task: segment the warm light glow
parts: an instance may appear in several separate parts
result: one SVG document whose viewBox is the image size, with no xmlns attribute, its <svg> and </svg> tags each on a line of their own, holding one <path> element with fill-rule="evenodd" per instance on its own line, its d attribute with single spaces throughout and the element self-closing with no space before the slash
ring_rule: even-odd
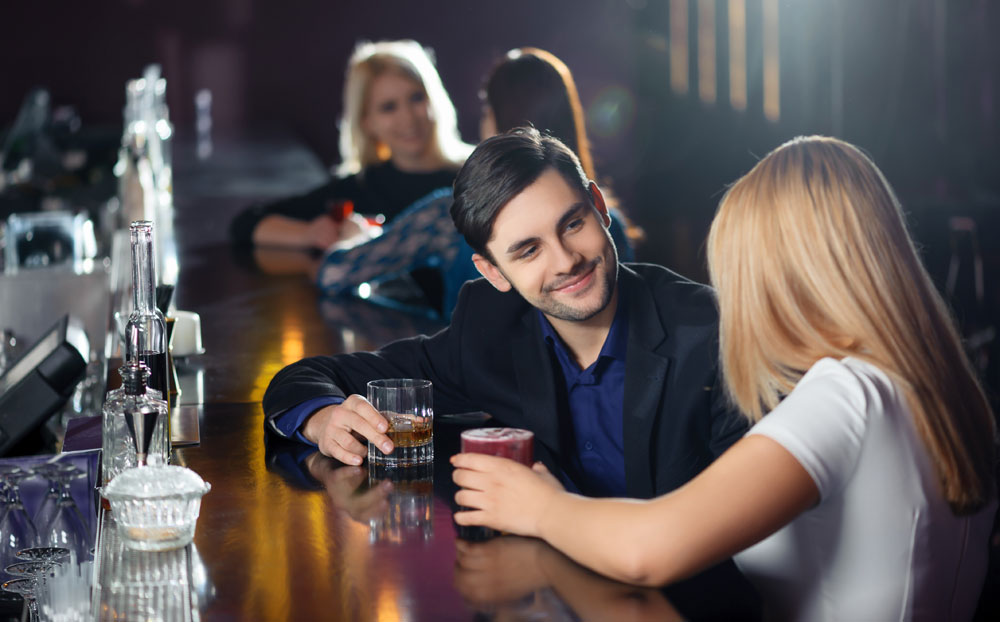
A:
<svg viewBox="0 0 1000 622">
<path fill-rule="evenodd" d="M 698 0 L 698 85 L 699 95 L 702 101 L 708 103 L 715 103 L 717 94 L 716 75 L 716 35 L 715 0 Z"/>
<path fill-rule="evenodd" d="M 300 360 L 305 357 L 305 339 L 303 330 L 300 323 L 301 319 L 294 309 L 294 305 L 290 305 L 282 320 L 282 326 L 280 342 L 280 352 L 268 352 L 263 358 L 265 362 L 256 374 L 250 398 L 251 401 L 261 401 L 265 391 L 272 378 L 285 366 Z"/>
<path fill-rule="evenodd" d="M 689 67 L 688 54 L 689 45 L 688 38 L 688 0 L 670 0 L 669 26 L 670 30 L 670 80 L 672 89 L 678 93 L 688 93 L 689 78 L 688 71 Z"/>
<path fill-rule="evenodd" d="M 728 9 L 729 53 L 729 89 L 730 103 L 733 109 L 744 111 L 747 107 L 747 72 L 746 49 L 746 9 L 745 0 L 729 0 Z"/>
<path fill-rule="evenodd" d="M 379 622 L 401 622 L 405 619 L 410 619 L 410 611 L 406 608 L 400 606 L 400 595 L 398 585 L 390 581 L 380 584 L 376 602 L 376 620 Z"/>
<path fill-rule="evenodd" d="M 283 331 L 281 345 L 281 360 L 283 366 L 299 361 L 304 357 L 305 350 L 304 341 L 304 334 L 299 326 L 290 327 Z"/>
<path fill-rule="evenodd" d="M 763 106 L 765 117 L 771 121 L 778 121 L 780 117 L 780 79 L 779 32 L 778 0 L 763 0 L 762 4 L 763 20 L 763 77 L 764 97 Z"/>
</svg>

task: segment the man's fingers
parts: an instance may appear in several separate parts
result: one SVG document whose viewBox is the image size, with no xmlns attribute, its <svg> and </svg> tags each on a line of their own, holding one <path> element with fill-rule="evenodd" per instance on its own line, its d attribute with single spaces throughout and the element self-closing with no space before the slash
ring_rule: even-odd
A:
<svg viewBox="0 0 1000 622">
<path fill-rule="evenodd" d="M 373 407 L 368 400 L 358 394 L 353 394 L 343 403 L 345 405 L 360 416 L 367 421 L 370 426 L 382 434 L 389 429 L 389 423 L 378 410 Z"/>
<path fill-rule="evenodd" d="M 348 452 L 357 456 L 365 456 L 367 453 L 367 446 L 361 442 L 359 442 L 349 430 L 341 428 L 333 431 L 332 436 L 335 443 Z"/>
<path fill-rule="evenodd" d="M 393 449 L 393 445 L 388 436 L 377 431 L 370 421 L 365 418 L 357 411 L 349 411 L 345 416 L 344 423 L 349 430 L 352 430 L 362 435 L 368 441 L 374 444 L 385 453 L 390 453 Z"/>
</svg>

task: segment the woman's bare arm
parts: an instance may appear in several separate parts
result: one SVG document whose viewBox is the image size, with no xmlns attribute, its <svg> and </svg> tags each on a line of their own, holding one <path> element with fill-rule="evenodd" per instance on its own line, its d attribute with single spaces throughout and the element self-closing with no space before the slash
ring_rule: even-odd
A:
<svg viewBox="0 0 1000 622">
<path fill-rule="evenodd" d="M 460 504 L 478 509 L 455 515 L 459 524 L 482 524 L 519 534 L 541 537 L 577 561 L 601 573 L 623 581 L 646 585 L 661 585 L 689 576 L 754 544 L 781 528 L 820 499 L 815 483 L 798 461 L 776 441 L 754 434 L 737 443 L 691 482 L 669 494 L 649 501 L 592 499 L 557 491 L 521 465 L 493 457 L 464 454 L 455 457 L 455 481 L 469 490 L 460 491 L 456 498 Z"/>
</svg>

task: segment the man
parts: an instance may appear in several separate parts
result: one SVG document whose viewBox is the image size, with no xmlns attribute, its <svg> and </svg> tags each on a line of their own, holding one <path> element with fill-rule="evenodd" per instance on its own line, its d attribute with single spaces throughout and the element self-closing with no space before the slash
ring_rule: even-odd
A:
<svg viewBox="0 0 1000 622">
<path fill-rule="evenodd" d="M 463 289 L 449 327 L 434 335 L 396 341 L 375 352 L 309 358 L 287 367 L 275 376 L 263 399 L 269 430 L 317 445 L 321 452 L 348 464 L 360 464 L 366 449 L 355 435 L 390 451 L 386 420 L 362 397 L 367 381 L 378 378 L 427 378 L 433 382 L 435 411 L 442 413 L 483 410 L 505 425 L 530 429 L 535 433 L 537 455 L 583 493 L 598 496 L 648 497 L 668 492 L 688 481 L 745 432 L 745 422 L 723 406 L 717 394 L 716 361 L 717 314 L 711 290 L 655 265 L 620 266 L 608 230 L 608 208 L 597 185 L 586 178 L 575 155 L 559 141 L 529 128 L 485 140 L 474 152 L 456 178 L 452 219 L 475 252 L 472 260 L 485 279 L 468 283 Z"/>
</svg>

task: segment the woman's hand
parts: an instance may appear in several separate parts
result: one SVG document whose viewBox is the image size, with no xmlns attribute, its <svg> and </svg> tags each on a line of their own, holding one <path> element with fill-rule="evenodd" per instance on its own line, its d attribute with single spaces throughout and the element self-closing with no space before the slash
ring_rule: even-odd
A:
<svg viewBox="0 0 1000 622">
<path fill-rule="evenodd" d="M 539 536 L 539 524 L 549 505 L 563 490 L 559 482 L 540 462 L 530 469 L 509 459 L 474 453 L 464 453 L 452 456 L 451 461 L 456 468 L 453 474 L 453 481 L 464 489 L 455 494 L 456 503 L 471 510 L 456 512 L 455 519 L 459 525 L 485 526 L 518 535 Z"/>
<path fill-rule="evenodd" d="M 333 218 L 326 214 L 322 214 L 309 222 L 306 231 L 306 246 L 325 251 L 342 239 L 342 223 L 336 222 Z"/>
</svg>

